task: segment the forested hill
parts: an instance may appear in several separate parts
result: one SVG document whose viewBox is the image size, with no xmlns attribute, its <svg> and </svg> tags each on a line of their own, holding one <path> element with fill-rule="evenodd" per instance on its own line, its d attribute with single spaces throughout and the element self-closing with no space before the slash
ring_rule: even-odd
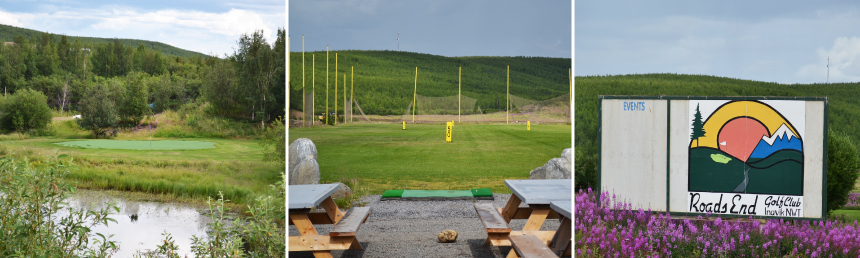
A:
<svg viewBox="0 0 860 258">
<path fill-rule="evenodd" d="M 828 127 L 834 131 L 847 133 L 853 139 L 855 144 L 860 144 L 860 83 L 804 84 L 793 84 L 789 85 L 765 82 L 698 75 L 658 74 L 644 74 L 638 75 L 600 76 L 575 77 L 575 135 L 577 151 L 595 154 L 597 149 L 599 118 L 598 95 L 657 95 L 680 96 L 785 96 L 828 97 Z"/>
<path fill-rule="evenodd" d="M 477 105 L 485 112 L 504 110 L 506 86 L 506 67 L 510 65 L 510 94 L 533 100 L 546 100 L 566 94 L 570 91 L 569 70 L 571 66 L 571 58 L 519 57 L 448 57 L 426 54 L 395 51 L 372 51 L 350 50 L 346 51 L 329 51 L 329 104 L 333 107 L 335 72 L 335 53 L 337 53 L 338 96 L 342 102 L 343 75 L 346 74 L 347 88 L 351 85 L 351 66 L 354 66 L 354 96 L 365 113 L 385 115 L 401 115 L 412 100 L 415 87 L 415 70 L 418 66 L 417 94 L 432 97 L 453 96 L 458 94 L 458 67 L 462 67 L 462 95 L 477 99 Z M 309 93 L 315 76 L 315 102 L 316 110 L 325 110 L 326 64 L 326 51 L 304 52 L 305 79 L 304 86 Z M 292 48 L 290 55 L 290 109 L 301 110 L 302 74 L 302 53 Z M 315 57 L 315 75 L 312 69 Z"/>
<path fill-rule="evenodd" d="M 160 51 L 165 55 L 183 57 L 205 56 L 204 54 L 179 48 L 166 44 L 158 42 L 134 39 L 119 39 L 121 44 L 127 47 L 139 48 L 140 43 L 144 45 L 146 49 L 151 49 L 156 51 Z M 15 36 L 22 36 L 32 42 L 42 36 L 43 32 L 29 29 L 0 24 L 0 41 L 7 42 L 14 42 Z M 68 41 L 73 42 L 78 39 L 84 47 L 91 48 L 97 44 L 110 43 L 114 42 L 112 38 L 79 37 L 67 35 Z M 53 37 L 59 42 L 60 37 Z"/>
</svg>

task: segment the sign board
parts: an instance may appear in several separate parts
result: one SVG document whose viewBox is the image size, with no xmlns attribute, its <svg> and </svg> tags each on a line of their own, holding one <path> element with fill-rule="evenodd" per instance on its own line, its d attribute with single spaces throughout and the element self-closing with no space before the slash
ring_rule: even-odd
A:
<svg viewBox="0 0 860 258">
<path fill-rule="evenodd" d="M 719 214 L 724 216 L 823 219 L 826 214 L 826 98 L 707 97 L 671 97 L 601 96 L 599 189 L 616 195 L 638 208 L 681 215 Z"/>
</svg>

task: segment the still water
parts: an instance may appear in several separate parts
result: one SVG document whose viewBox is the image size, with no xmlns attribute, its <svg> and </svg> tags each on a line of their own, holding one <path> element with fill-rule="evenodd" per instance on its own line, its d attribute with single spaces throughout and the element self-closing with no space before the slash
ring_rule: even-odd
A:
<svg viewBox="0 0 860 258">
<path fill-rule="evenodd" d="M 117 223 L 109 222 L 109 226 L 100 225 L 92 228 L 93 233 L 100 233 L 106 236 L 113 235 L 110 239 L 117 243 L 119 250 L 113 257 L 132 257 L 138 250 L 143 251 L 157 248 L 164 238 L 161 234 L 166 231 L 171 234 L 174 241 L 179 248 L 178 252 L 181 257 L 193 257 L 191 250 L 191 239 L 193 234 L 205 240 L 207 225 L 210 221 L 209 217 L 200 214 L 196 208 L 191 206 L 177 203 L 147 202 L 132 201 L 120 198 L 101 191 L 77 190 L 75 195 L 66 200 L 73 209 L 84 209 L 91 210 L 105 207 L 108 202 L 115 201 L 120 212 L 109 216 L 117 221 Z"/>
</svg>

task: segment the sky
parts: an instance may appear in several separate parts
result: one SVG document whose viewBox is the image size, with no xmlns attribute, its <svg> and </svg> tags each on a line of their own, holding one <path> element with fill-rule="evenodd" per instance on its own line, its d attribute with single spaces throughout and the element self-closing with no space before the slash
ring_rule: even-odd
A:
<svg viewBox="0 0 860 258">
<path fill-rule="evenodd" d="M 0 0 L 0 24 L 72 36 L 139 39 L 162 42 L 176 47 L 201 53 L 222 56 L 233 53 L 239 39 L 244 34 L 251 34 L 257 30 L 263 30 L 264 37 L 272 45 L 277 38 L 277 29 L 286 27 L 285 0 L 262 0 L 240 1 L 209 0 L 173 1 L 158 0 L 152 1 L 95 1 L 61 0 L 38 1 L 28 0 Z"/>
<path fill-rule="evenodd" d="M 301 52 L 301 36 L 305 36 L 305 51 L 325 51 L 327 44 L 331 50 L 397 50 L 399 33 L 399 50 L 445 56 L 534 56 L 571 58 L 571 0 L 533 1 L 508 0 L 490 1 L 435 0 L 431 1 L 405 0 L 345 0 L 341 1 L 289 1 L 288 33 L 291 38 L 290 51 Z"/>
<path fill-rule="evenodd" d="M 574 14 L 576 45 L 575 72 L 576 76 L 657 73 L 699 74 L 788 84 L 801 83 L 828 83 L 828 56 L 829 60 L 829 82 L 860 82 L 860 4 L 854 1 L 800 1 L 796 0 L 778 1 L 682 1 L 658 0 L 654 1 L 577 1 Z"/>
</svg>

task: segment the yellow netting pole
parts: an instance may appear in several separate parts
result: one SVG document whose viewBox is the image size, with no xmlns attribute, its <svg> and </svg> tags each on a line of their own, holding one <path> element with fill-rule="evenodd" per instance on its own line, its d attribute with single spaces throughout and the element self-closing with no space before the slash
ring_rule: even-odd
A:
<svg viewBox="0 0 860 258">
<path fill-rule="evenodd" d="M 306 96 L 305 89 L 305 68 L 304 51 L 305 53 L 304 46 L 304 35 L 302 35 L 302 94 L 302 116 L 303 126 L 307 127 L 307 122 L 305 119 L 306 116 L 305 111 L 306 113 L 305 106 L 305 94 Z"/>
<path fill-rule="evenodd" d="M 337 123 L 337 111 L 336 113 L 337 107 L 337 66 L 337 56 L 338 56 L 336 52 L 336 60 L 335 79 L 335 106 L 334 110 L 335 112 L 335 116 L 334 125 L 338 124 Z"/>
<path fill-rule="evenodd" d="M 312 114 L 311 125 L 315 124 L 314 123 L 314 120 L 316 120 L 315 115 L 315 54 L 312 54 Z"/>
<path fill-rule="evenodd" d="M 509 110 L 510 106 L 509 89 L 509 66 L 507 66 L 507 84 L 506 103 L 506 124 L 510 123 L 509 122 Z"/>
<path fill-rule="evenodd" d="M 414 125 L 414 118 L 416 106 L 416 99 L 415 99 L 417 95 L 417 77 L 418 67 L 416 67 L 415 74 L 415 85 L 413 99 L 413 103 L 412 110 L 413 108 L 412 121 Z"/>
<path fill-rule="evenodd" d="M 461 79 L 462 67 L 459 67 L 458 82 L 458 123 L 462 121 L 460 119 L 461 113 L 460 109 L 461 107 Z"/>
<path fill-rule="evenodd" d="M 351 102 L 350 103 L 350 122 L 353 122 L 353 112 L 352 108 L 354 105 L 354 66 L 351 66 L 351 91 L 350 98 Z"/>
<path fill-rule="evenodd" d="M 329 52 L 329 46 L 327 46 L 327 54 L 326 73 L 326 108 L 325 121 L 327 125 L 328 123 L 329 112 L 328 109 L 329 105 L 328 98 L 328 87 L 329 79 L 328 72 Z"/>
</svg>

